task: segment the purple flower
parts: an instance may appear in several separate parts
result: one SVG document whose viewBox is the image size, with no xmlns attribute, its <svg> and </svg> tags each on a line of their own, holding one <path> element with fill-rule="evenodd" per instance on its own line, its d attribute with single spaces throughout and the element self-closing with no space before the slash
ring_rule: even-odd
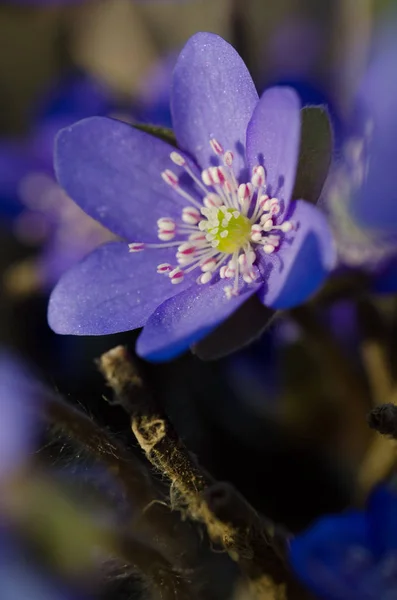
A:
<svg viewBox="0 0 397 600">
<path fill-rule="evenodd" d="M 356 100 L 356 109 L 349 124 L 349 132 L 345 140 L 343 160 L 338 165 L 330 180 L 326 197 L 334 227 L 341 262 L 348 266 L 361 267 L 373 276 L 373 290 L 381 292 L 388 292 L 397 290 L 397 210 L 395 157 L 397 152 L 397 79 L 395 67 L 397 23 L 392 14 L 386 26 L 382 26 L 376 37 L 372 57 L 359 89 Z"/>
<path fill-rule="evenodd" d="M 301 580 L 320 598 L 327 600 L 391 600 L 397 597 L 397 495 L 395 491 L 387 488 L 378 488 L 371 497 L 366 511 L 350 511 L 344 514 L 322 518 L 307 531 L 299 535 L 291 542 L 290 561 L 294 570 Z"/>
<path fill-rule="evenodd" d="M 85 77 L 78 77 L 67 80 L 46 95 L 37 111 L 36 122 L 32 128 L 31 136 L 23 142 L 2 140 L 0 144 L 0 203 L 3 215 L 7 209 L 13 208 L 17 215 L 13 223 L 15 233 L 23 242 L 35 245 L 42 244 L 43 246 L 36 259 L 29 264 L 29 278 L 23 277 L 26 273 L 26 268 L 13 270 L 13 283 L 21 292 L 20 282 L 25 287 L 31 282 L 33 286 L 48 289 L 52 288 L 64 272 L 95 247 L 115 237 L 98 223 L 89 217 L 64 193 L 55 180 L 53 170 L 53 148 L 55 135 L 60 129 L 81 118 L 94 114 L 107 114 L 110 109 L 110 102 L 108 94 L 98 83 Z"/>
<path fill-rule="evenodd" d="M 32 379 L 25 368 L 9 355 L 0 350 L 0 405 L 1 409 L 0 428 L 0 483 L 9 475 L 13 473 L 34 449 L 36 435 L 35 420 L 34 416 L 39 402 L 39 387 Z"/>
<path fill-rule="evenodd" d="M 300 105 L 297 95 L 289 88 L 270 88 L 259 99 L 251 78 L 242 60 L 232 47 L 216 35 L 200 32 L 190 39 L 179 56 L 173 75 L 171 98 L 173 125 L 180 152 L 160 140 L 122 123 L 103 117 L 84 120 L 60 132 L 57 142 L 55 164 L 59 183 L 81 208 L 127 242 L 112 243 L 101 247 L 63 277 L 53 292 L 49 303 L 49 323 L 56 333 L 94 335 L 109 334 L 145 326 L 138 340 L 137 352 L 154 362 L 172 358 L 206 335 L 255 293 L 265 305 L 275 308 L 287 308 L 306 300 L 321 284 L 334 264 L 335 252 L 331 234 L 324 216 L 317 208 L 301 200 L 291 201 L 300 143 Z"/>
</svg>

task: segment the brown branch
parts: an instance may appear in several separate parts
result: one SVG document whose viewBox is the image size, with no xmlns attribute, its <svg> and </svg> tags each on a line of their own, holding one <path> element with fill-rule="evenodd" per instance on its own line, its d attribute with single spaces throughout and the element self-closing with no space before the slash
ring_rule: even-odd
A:
<svg viewBox="0 0 397 600">
<path fill-rule="evenodd" d="M 49 422 L 75 443 L 105 465 L 121 484 L 126 496 L 134 510 L 134 519 L 131 520 L 130 527 L 148 534 L 155 539 L 158 547 L 165 554 L 172 554 L 174 562 L 182 567 L 191 566 L 195 560 L 199 541 L 193 529 L 176 518 L 165 503 L 160 501 L 158 493 L 149 474 L 137 458 L 86 415 L 65 402 L 49 391 L 45 391 L 43 404 L 44 414 Z"/>
<path fill-rule="evenodd" d="M 205 524 L 209 536 L 212 541 L 221 545 L 239 565 L 244 575 L 250 581 L 250 589 L 255 591 L 255 598 L 267 598 L 270 590 L 276 598 L 281 592 L 281 588 L 288 588 L 288 596 L 291 600 L 308 598 L 307 594 L 294 581 L 280 555 L 280 543 L 276 543 L 276 537 L 269 534 L 270 529 L 241 496 L 226 484 L 214 484 L 211 478 L 202 471 L 178 436 L 167 416 L 163 413 L 146 387 L 125 347 L 119 346 L 104 354 L 99 361 L 99 368 L 115 393 L 115 402 L 124 407 L 130 416 L 132 429 L 142 449 L 153 466 L 171 481 L 171 493 L 174 497 L 174 506 L 186 512 L 189 517 Z"/>
<path fill-rule="evenodd" d="M 148 584 L 156 600 L 194 600 L 195 596 L 192 590 L 191 582 L 187 580 L 186 571 L 180 572 L 176 571 L 167 559 L 154 548 L 120 531 L 114 534 L 116 550 L 119 556 L 124 559 L 141 573 L 144 579 Z"/>
</svg>

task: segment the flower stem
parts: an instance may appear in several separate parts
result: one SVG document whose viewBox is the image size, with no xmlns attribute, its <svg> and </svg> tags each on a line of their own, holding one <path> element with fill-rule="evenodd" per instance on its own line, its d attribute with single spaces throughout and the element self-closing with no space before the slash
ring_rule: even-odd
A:
<svg viewBox="0 0 397 600">
<path fill-rule="evenodd" d="M 62 400 L 50 392 L 45 392 L 44 397 L 44 415 L 52 425 L 106 466 L 111 473 L 119 480 L 131 505 L 134 509 L 134 519 L 130 524 L 134 529 L 155 537 L 159 550 L 165 554 L 173 556 L 173 561 L 181 568 L 190 567 L 195 559 L 199 542 L 192 528 L 176 519 L 164 502 L 160 500 L 159 493 L 145 468 L 137 458 L 86 415 Z"/>
<path fill-rule="evenodd" d="M 281 533 L 282 544 L 273 532 L 274 526 L 263 520 L 229 484 L 219 483 L 215 484 L 210 476 L 203 472 L 178 436 L 167 416 L 160 410 L 139 374 L 126 349 L 119 346 L 102 355 L 98 366 L 115 393 L 115 401 L 124 408 L 130 417 L 132 430 L 151 464 L 171 481 L 171 499 L 173 506 L 186 514 L 193 520 L 203 523 L 211 540 L 221 545 L 238 564 L 248 583 L 254 599 L 274 598 L 284 590 L 289 600 L 307 600 L 308 595 L 293 578 L 281 556 L 281 547 L 286 547 L 288 537 Z"/>
</svg>

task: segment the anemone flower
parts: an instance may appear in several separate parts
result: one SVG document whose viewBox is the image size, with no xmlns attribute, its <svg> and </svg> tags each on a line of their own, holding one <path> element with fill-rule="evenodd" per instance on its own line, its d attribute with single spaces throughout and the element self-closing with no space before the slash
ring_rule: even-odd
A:
<svg viewBox="0 0 397 600">
<path fill-rule="evenodd" d="M 230 45 L 214 34 L 198 33 L 189 40 L 177 60 L 171 87 L 171 112 L 178 148 L 124 123 L 106 118 L 85 119 L 61 131 L 56 144 L 55 169 L 60 185 L 86 213 L 125 241 L 103 245 L 63 277 L 53 292 L 49 304 L 49 322 L 54 331 L 65 334 L 102 335 L 144 327 L 137 344 L 138 353 L 149 360 L 160 361 L 174 357 L 205 336 L 255 293 L 266 307 L 288 308 L 304 301 L 317 290 L 335 264 L 335 251 L 332 236 L 325 217 L 319 209 L 303 200 L 291 198 L 299 153 L 300 137 L 300 101 L 291 88 L 270 88 L 259 98 L 244 62 Z"/>
</svg>

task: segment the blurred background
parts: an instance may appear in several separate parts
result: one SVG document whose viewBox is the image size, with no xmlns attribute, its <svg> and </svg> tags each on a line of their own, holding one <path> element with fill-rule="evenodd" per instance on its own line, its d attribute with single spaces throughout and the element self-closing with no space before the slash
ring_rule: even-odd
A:
<svg viewBox="0 0 397 600">
<path fill-rule="evenodd" d="M 304 105 L 326 105 L 332 121 L 337 152 L 354 108 L 355 94 L 366 67 L 377 23 L 393 2 L 385 0 L 184 0 L 18 0 L 0 1 L 0 345 L 7 360 L 17 360 L 34 373 L 36 378 L 112 433 L 139 457 L 124 412 L 107 401 L 110 395 L 94 362 L 105 351 L 122 342 L 133 352 L 137 332 L 98 338 L 60 337 L 49 329 L 46 319 L 48 295 L 62 273 L 110 235 L 82 214 L 57 185 L 52 166 L 53 141 L 58 129 L 90 115 L 110 115 L 134 123 L 142 122 L 170 127 L 169 88 L 174 61 L 187 39 L 197 31 L 212 31 L 227 39 L 243 57 L 260 92 L 270 85 L 287 84 L 296 88 Z M 392 391 L 397 313 L 394 296 L 379 301 L 340 299 L 317 309 L 319 328 L 314 333 L 301 314 L 290 313 L 277 320 L 253 345 L 219 361 L 205 363 L 192 353 L 165 365 L 141 364 L 148 383 L 172 419 L 177 430 L 204 467 L 218 479 L 231 481 L 256 509 L 294 532 L 300 531 L 324 513 L 339 511 L 363 498 L 356 492 L 359 477 L 365 494 L 378 477 L 365 462 L 372 438 L 364 420 L 373 398 L 373 374 L 382 378 L 384 362 L 388 363 L 385 386 Z M 90 512 L 91 492 L 103 511 L 110 508 L 120 516 L 126 508 L 109 498 L 112 485 L 99 468 L 51 427 L 40 425 L 35 445 L 34 463 L 61 481 L 60 486 L 84 498 L 85 509 Z M 81 584 L 84 556 L 74 562 L 56 554 L 48 540 L 40 546 L 43 557 L 34 567 L 34 577 L 52 572 L 51 584 L 59 591 L 59 581 L 72 572 Z M 131 578 L 116 572 L 101 590 L 102 598 L 133 597 Z M 356 386 L 339 387 L 340 361 L 332 362 L 334 343 L 351 368 Z M 229 598 L 233 567 L 221 563 L 222 586 L 216 598 Z M 60 520 L 72 532 L 79 530 L 81 515 L 62 513 Z M 0 387 L 0 409 L 4 413 L 9 387 Z M 19 481 L 16 495 L 34 493 Z M 31 564 L 24 549 L 23 575 Z M 48 497 L 39 506 L 57 506 Z M 367 324 L 376 322 L 375 334 Z M 87 594 L 99 594 L 88 586 Z M 71 541 L 65 532 L 64 546 Z"/>
</svg>

